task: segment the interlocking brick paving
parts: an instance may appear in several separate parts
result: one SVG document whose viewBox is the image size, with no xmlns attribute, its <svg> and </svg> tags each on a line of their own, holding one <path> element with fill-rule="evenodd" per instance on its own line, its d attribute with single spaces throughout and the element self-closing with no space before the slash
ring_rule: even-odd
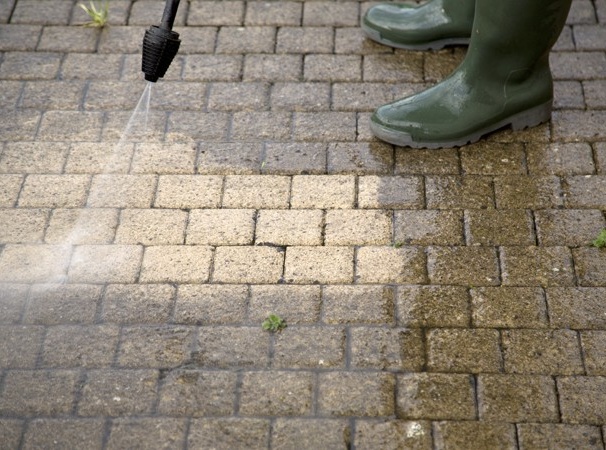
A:
<svg viewBox="0 0 606 450">
<path fill-rule="evenodd" d="M 163 0 L 111 0 L 109 27 L 99 30 L 78 26 L 88 19 L 75 0 L 0 0 L 0 449 L 76 448 L 97 449 L 155 448 L 220 449 L 606 449 L 606 250 L 591 245 L 606 223 L 606 1 L 574 0 L 567 24 L 550 57 L 556 82 L 552 122 L 521 132 L 502 130 L 471 146 L 437 150 L 397 148 L 374 139 L 368 128 L 370 115 L 378 105 L 418 91 L 446 77 L 466 55 L 464 47 L 422 52 L 389 49 L 365 38 L 358 25 L 370 1 L 182 1 L 175 23 L 183 45 L 165 77 L 153 86 L 147 128 L 126 127 L 145 86 L 140 70 L 140 50 L 144 29 L 161 20 Z M 285 319 L 288 327 L 274 334 L 261 328 L 270 313 Z"/>
</svg>

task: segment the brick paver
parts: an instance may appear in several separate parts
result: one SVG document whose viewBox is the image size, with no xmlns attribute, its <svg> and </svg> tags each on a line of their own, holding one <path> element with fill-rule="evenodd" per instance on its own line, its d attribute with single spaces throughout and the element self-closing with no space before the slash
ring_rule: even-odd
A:
<svg viewBox="0 0 606 450">
<path fill-rule="evenodd" d="M 110 26 L 102 30 L 80 27 L 88 19 L 75 0 L 0 0 L 0 449 L 58 448 L 315 449 L 502 449 L 570 448 L 606 450 L 606 251 L 591 245 L 606 224 L 606 1 L 574 0 L 567 24 L 550 57 L 554 78 L 554 111 L 551 123 L 519 132 L 503 130 L 472 146 L 436 150 L 397 148 L 374 139 L 368 128 L 371 113 L 379 105 L 415 92 L 446 77 L 465 56 L 462 46 L 424 53 L 391 49 L 365 39 L 358 22 L 371 3 L 352 1 L 182 1 L 175 24 L 182 40 L 181 49 L 163 80 L 152 86 L 149 115 L 132 114 L 145 85 L 140 72 L 140 47 L 145 28 L 160 21 L 164 1 L 111 0 Z M 285 319 L 287 327 L 274 335 L 260 326 L 271 313 Z"/>
</svg>

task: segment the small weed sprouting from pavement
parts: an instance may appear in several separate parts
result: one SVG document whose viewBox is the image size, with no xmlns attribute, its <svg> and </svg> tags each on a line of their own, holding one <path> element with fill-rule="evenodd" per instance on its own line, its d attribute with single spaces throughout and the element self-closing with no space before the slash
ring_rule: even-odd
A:
<svg viewBox="0 0 606 450">
<path fill-rule="evenodd" d="M 84 26 L 91 27 L 99 28 L 103 28 L 107 23 L 109 12 L 109 2 L 107 1 L 103 2 L 98 8 L 95 3 L 91 0 L 89 8 L 83 4 L 78 5 L 88 14 L 91 19 L 91 21 L 85 23 Z"/>
<path fill-rule="evenodd" d="M 267 318 L 262 324 L 263 330 L 271 332 L 278 332 L 287 327 L 286 321 L 278 316 L 274 314 L 270 314 Z"/>
<path fill-rule="evenodd" d="M 597 237 L 592 243 L 594 247 L 601 248 L 606 248 L 606 228 L 599 233 Z"/>
</svg>

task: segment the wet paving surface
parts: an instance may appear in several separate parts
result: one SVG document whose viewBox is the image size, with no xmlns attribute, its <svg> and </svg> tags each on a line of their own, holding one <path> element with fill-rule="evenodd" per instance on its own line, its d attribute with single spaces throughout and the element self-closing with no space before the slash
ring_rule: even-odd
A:
<svg viewBox="0 0 606 450">
<path fill-rule="evenodd" d="M 466 55 L 463 47 L 427 52 L 393 50 L 365 39 L 358 22 L 370 4 L 356 1 L 183 1 L 175 22 L 183 45 L 165 78 L 152 86 L 148 114 L 145 103 L 132 115 L 146 86 L 140 70 L 143 30 L 161 19 L 162 0 L 110 1 L 110 26 L 102 30 L 80 27 L 87 17 L 73 0 L 0 0 L 0 448 L 377 449 L 606 448 L 606 250 L 591 245 L 606 225 L 606 1 L 574 0 L 567 24 L 550 57 L 556 86 L 552 122 L 521 132 L 503 130 L 472 146 L 435 150 L 397 148 L 374 139 L 369 130 L 370 115 L 377 106 L 421 90 L 447 76 Z M 261 327 L 271 313 L 285 320 L 287 327 L 274 334 Z"/>
</svg>

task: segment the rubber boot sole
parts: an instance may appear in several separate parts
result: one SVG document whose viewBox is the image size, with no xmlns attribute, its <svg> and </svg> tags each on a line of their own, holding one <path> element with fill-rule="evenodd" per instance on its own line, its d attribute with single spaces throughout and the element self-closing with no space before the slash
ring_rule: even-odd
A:
<svg viewBox="0 0 606 450">
<path fill-rule="evenodd" d="M 426 142 L 420 141 L 415 141 L 411 135 L 405 132 L 391 129 L 371 121 L 370 128 L 374 135 L 382 140 L 397 146 L 417 148 L 427 148 L 432 149 L 443 148 L 458 147 L 477 142 L 484 136 L 500 129 L 510 126 L 514 131 L 518 131 L 539 125 L 550 120 L 553 102 L 550 101 L 540 105 L 518 113 L 487 127 L 462 138 L 450 141 L 430 141 Z"/>
<path fill-rule="evenodd" d="M 449 38 L 437 40 L 421 44 L 417 44 L 413 45 L 398 43 L 385 38 L 377 30 L 370 28 L 363 23 L 360 26 L 369 38 L 374 41 L 384 45 L 396 48 L 410 50 L 438 50 L 447 46 L 460 45 L 468 45 L 470 41 L 470 38 Z"/>
</svg>

